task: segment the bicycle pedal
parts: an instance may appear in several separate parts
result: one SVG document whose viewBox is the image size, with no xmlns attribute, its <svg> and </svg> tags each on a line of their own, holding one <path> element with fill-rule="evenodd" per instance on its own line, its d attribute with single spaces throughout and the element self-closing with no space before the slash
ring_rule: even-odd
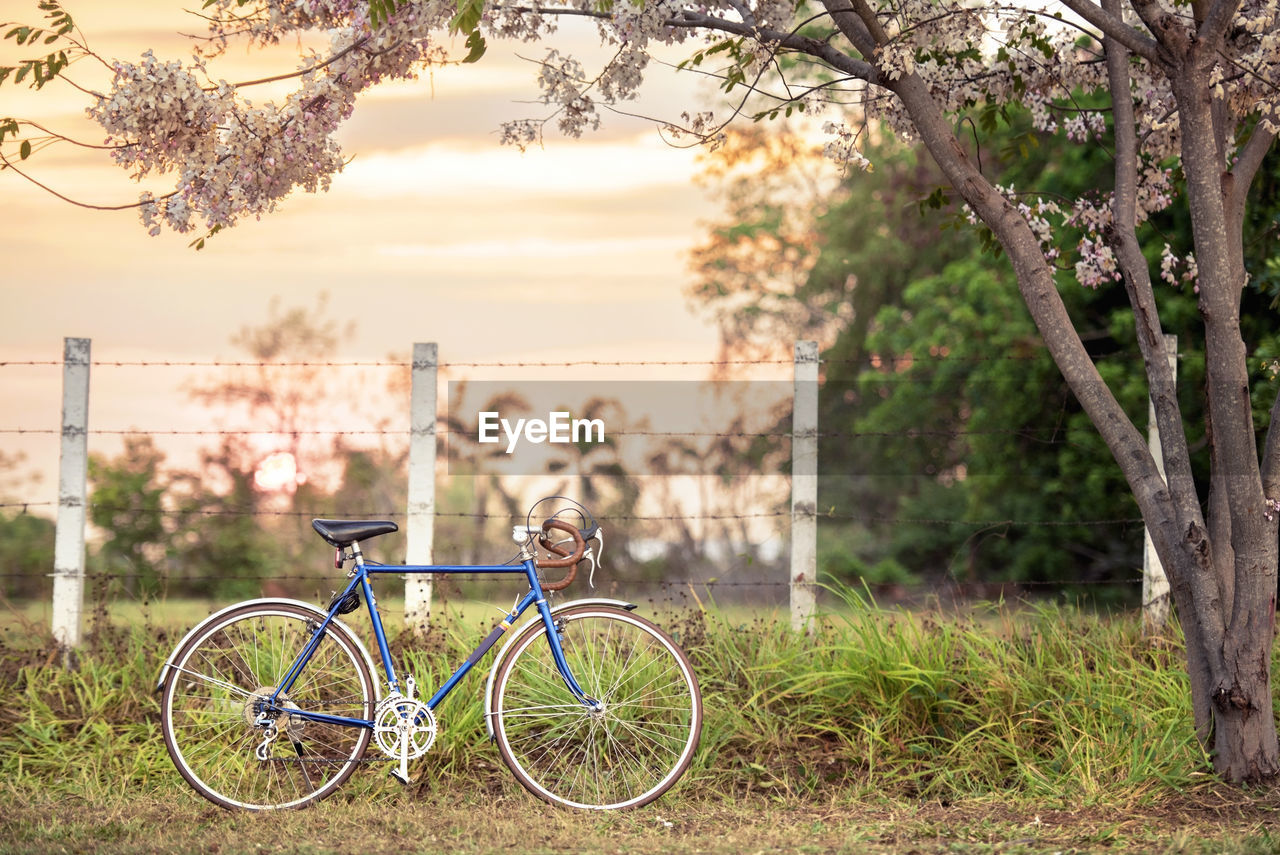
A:
<svg viewBox="0 0 1280 855">
<path fill-rule="evenodd" d="M 400 783 L 405 786 L 409 786 L 415 782 L 415 779 L 411 778 L 407 775 L 402 773 L 399 769 L 392 769 L 389 774 Z"/>
</svg>

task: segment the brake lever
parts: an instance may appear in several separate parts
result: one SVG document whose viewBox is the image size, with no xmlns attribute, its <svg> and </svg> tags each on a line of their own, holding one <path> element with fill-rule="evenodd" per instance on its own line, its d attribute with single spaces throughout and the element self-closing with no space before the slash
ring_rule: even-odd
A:
<svg viewBox="0 0 1280 855">
<path fill-rule="evenodd" d="M 604 533 L 602 528 L 598 525 L 593 525 L 593 535 L 597 542 L 598 547 L 589 548 L 586 557 L 590 558 L 591 562 L 591 570 L 589 576 L 589 588 L 594 590 L 594 575 L 595 571 L 600 565 L 603 559 L 604 545 Z"/>
</svg>

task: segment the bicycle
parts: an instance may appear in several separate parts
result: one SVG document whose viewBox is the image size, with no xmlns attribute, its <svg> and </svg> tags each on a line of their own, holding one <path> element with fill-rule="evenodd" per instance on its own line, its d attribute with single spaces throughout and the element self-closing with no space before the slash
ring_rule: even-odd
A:
<svg viewBox="0 0 1280 855">
<path fill-rule="evenodd" d="M 305 807 L 331 794 L 351 776 L 373 743 L 387 760 L 399 762 L 392 775 L 408 784 L 408 763 L 427 753 L 439 731 L 434 709 L 530 608 L 537 613 L 510 635 L 490 666 L 483 715 L 488 736 L 522 787 L 549 803 L 590 810 L 622 809 L 645 805 L 669 790 L 686 771 L 698 746 L 703 717 L 700 691 L 690 660 L 666 632 L 634 612 L 634 603 L 593 597 L 550 606 L 546 596 L 573 583 L 581 561 L 589 560 L 594 575 L 603 534 L 591 514 L 573 502 L 580 526 L 555 513 L 538 526 L 514 526 L 521 548 L 515 563 L 480 565 L 384 565 L 364 559 L 360 543 L 398 529 L 394 521 L 313 520 L 313 529 L 336 549 L 335 568 L 350 566 L 345 587 L 324 608 L 293 599 L 265 598 L 238 603 L 209 616 L 185 636 L 162 666 L 158 682 L 164 743 L 181 776 L 203 797 L 225 808 L 263 810 Z M 420 699 L 412 674 L 401 683 L 395 672 L 371 580 L 376 575 L 421 573 L 524 574 L 529 589 L 429 699 Z M 385 694 L 369 650 L 339 616 L 358 610 L 363 595 L 386 678 Z M 545 583 L 539 571 L 564 568 L 564 578 Z"/>
</svg>

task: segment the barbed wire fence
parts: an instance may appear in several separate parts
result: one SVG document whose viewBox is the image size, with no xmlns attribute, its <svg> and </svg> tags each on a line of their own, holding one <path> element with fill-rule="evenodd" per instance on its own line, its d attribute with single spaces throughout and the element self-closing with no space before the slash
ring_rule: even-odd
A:
<svg viewBox="0 0 1280 855">
<path fill-rule="evenodd" d="M 261 508 L 159 509 L 158 513 L 193 516 L 320 517 L 382 517 L 405 521 L 410 540 L 407 563 L 431 563 L 431 527 L 426 530 L 427 541 L 413 544 L 414 521 L 508 519 L 499 513 L 442 511 L 435 503 L 436 438 L 459 432 L 440 425 L 435 399 L 438 369 L 670 368 L 716 370 L 812 363 L 812 375 L 795 370 L 796 401 L 811 391 L 815 399 L 811 419 L 796 406 L 791 430 L 710 432 L 631 429 L 616 430 L 615 436 L 790 440 L 793 454 L 812 454 L 816 476 L 816 440 L 897 436 L 884 431 L 820 431 L 817 423 L 818 351 L 792 360 L 625 361 L 601 360 L 442 363 L 420 345 L 413 358 L 414 389 L 431 389 L 430 399 L 415 403 L 428 411 L 411 414 L 411 426 L 405 430 L 355 428 L 295 430 L 293 436 L 417 439 L 429 438 L 432 446 L 415 471 L 411 462 L 409 500 L 404 508 L 322 508 L 270 510 Z M 53 606 L 55 634 L 67 646 L 78 644 L 84 585 L 141 579 L 141 573 L 87 573 L 84 562 L 86 515 L 89 505 L 86 481 L 89 436 L 120 437 L 140 434 L 155 437 L 241 437 L 273 435 L 267 430 L 88 427 L 88 377 L 90 367 L 241 368 L 251 367 L 406 368 L 404 362 L 334 361 L 305 362 L 203 361 L 90 361 L 88 339 L 67 339 L 63 361 L 39 360 L 0 362 L 0 367 L 62 367 L 65 380 L 62 427 L 1 426 L 0 436 L 60 436 L 62 451 L 58 501 L 23 499 L 0 502 L 0 510 L 33 513 L 56 511 L 58 521 L 53 572 Z M 639 514 L 612 516 L 611 523 L 685 523 L 691 520 L 769 523 L 775 532 L 789 534 L 790 557 L 783 578 L 743 580 L 717 574 L 627 581 L 628 588 L 642 587 L 671 596 L 720 591 L 773 591 L 775 597 L 787 592 L 794 626 L 802 627 L 811 619 L 816 579 L 816 525 L 821 521 L 887 525 L 933 526 L 973 533 L 1023 528 L 1116 526 L 1126 530 L 1142 525 L 1139 518 L 1052 520 L 991 519 L 987 520 L 897 516 L 860 510 L 818 509 L 815 488 L 797 486 L 807 475 L 793 462 L 791 506 L 743 513 Z M 1006 434 L 1054 444 L 1071 442 L 1055 428 L 972 431 L 915 431 L 923 439 L 978 434 Z M 280 574 L 278 581 L 336 584 L 332 574 Z M 1033 590 L 1059 587 L 1062 582 L 1028 580 L 999 586 L 996 590 Z M 1138 585 L 1136 578 L 1083 581 L 1077 584 Z M 260 576 L 221 575 L 227 581 L 262 582 Z M 479 584 L 491 578 L 460 576 L 459 581 Z M 405 612 L 418 608 L 410 591 Z M 1026 357 L 993 355 L 981 361 Z M 930 357 L 912 357 L 915 363 Z"/>
</svg>

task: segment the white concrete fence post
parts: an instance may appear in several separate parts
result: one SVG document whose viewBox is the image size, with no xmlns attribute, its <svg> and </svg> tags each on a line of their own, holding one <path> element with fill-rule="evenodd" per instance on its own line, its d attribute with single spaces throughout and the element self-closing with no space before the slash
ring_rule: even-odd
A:
<svg viewBox="0 0 1280 855">
<path fill-rule="evenodd" d="M 64 663 L 71 665 L 72 651 L 80 645 L 84 590 L 86 513 L 87 509 L 87 430 L 91 340 L 86 338 L 64 338 L 63 389 L 58 507 L 56 521 L 52 603 L 52 635 L 64 652 Z"/>
<path fill-rule="evenodd" d="M 415 343 L 413 350 L 406 536 L 406 561 L 410 564 L 426 565 L 432 563 L 435 507 L 435 490 L 437 447 L 437 397 L 438 345 L 434 343 Z M 426 631 L 430 617 L 432 582 L 430 575 L 418 574 L 405 577 L 405 624 L 419 634 Z"/>
<path fill-rule="evenodd" d="M 816 604 L 817 551 L 816 546 L 818 385 L 819 363 L 817 342 L 801 340 L 794 345 L 794 392 L 792 434 L 792 480 L 790 598 L 791 626 L 796 631 L 812 631 Z"/>
<path fill-rule="evenodd" d="M 1168 620 L 1170 609 L 1170 586 L 1161 562 L 1155 551 L 1149 528 L 1144 525 L 1144 554 L 1142 600 L 1144 631 L 1150 634 L 1161 632 Z M 1159 431 L 1156 419 L 1154 403 L 1149 400 L 1148 446 L 1162 478 L 1166 477 Z M 1165 335 L 1163 343 L 1166 357 L 1176 385 L 1177 371 L 1177 335 Z"/>
</svg>

